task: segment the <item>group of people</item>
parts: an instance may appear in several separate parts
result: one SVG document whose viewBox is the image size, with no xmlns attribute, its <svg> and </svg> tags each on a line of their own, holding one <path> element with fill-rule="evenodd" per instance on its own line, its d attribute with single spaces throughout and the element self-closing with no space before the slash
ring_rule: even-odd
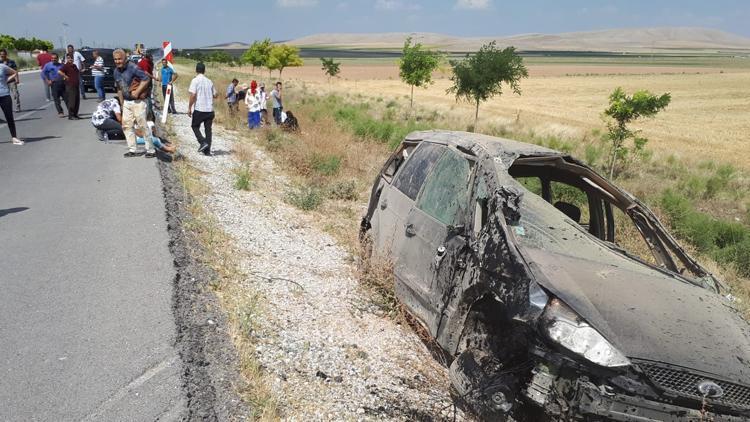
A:
<svg viewBox="0 0 750 422">
<path fill-rule="evenodd" d="M 254 129 L 268 123 L 267 106 L 269 98 L 272 102 L 272 117 L 276 125 L 282 125 L 287 119 L 287 113 L 283 112 L 282 86 L 282 82 L 276 82 L 274 88 L 270 93 L 270 95 L 266 92 L 264 83 L 251 80 L 250 84 L 239 87 L 239 82 L 235 77 L 227 87 L 225 97 L 230 113 L 237 113 L 239 102 L 243 101 L 248 111 L 247 119 L 249 128 Z"/>
</svg>

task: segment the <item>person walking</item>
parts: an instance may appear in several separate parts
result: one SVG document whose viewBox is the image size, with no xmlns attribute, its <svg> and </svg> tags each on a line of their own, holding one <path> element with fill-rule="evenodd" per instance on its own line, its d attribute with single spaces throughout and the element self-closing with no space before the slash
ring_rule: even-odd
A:
<svg viewBox="0 0 750 422">
<path fill-rule="evenodd" d="M 125 51 L 117 48 L 113 53 L 115 68 L 114 75 L 120 101 L 122 105 L 122 124 L 127 143 L 128 150 L 123 156 L 127 158 L 142 155 L 137 150 L 136 136 L 134 130 L 134 126 L 146 127 L 146 91 L 150 83 L 150 77 L 137 65 L 128 61 Z M 149 137 L 146 141 L 146 148 L 145 157 L 150 158 L 157 156 L 154 147 Z"/>
<path fill-rule="evenodd" d="M 91 120 L 92 124 L 96 130 L 97 138 L 101 141 L 105 141 L 105 132 L 117 130 L 122 131 L 122 115 L 120 106 L 117 98 L 111 98 L 98 103 L 96 111 L 92 115 Z"/>
<path fill-rule="evenodd" d="M 2 109 L 3 114 L 11 135 L 11 142 L 15 145 L 23 145 L 25 142 L 18 138 L 13 113 L 12 102 L 9 82 L 15 81 L 18 75 L 17 71 L 11 68 L 4 63 L 0 63 L 0 109 Z"/>
<path fill-rule="evenodd" d="M 0 51 L 0 63 L 2 63 L 16 71 L 16 76 L 14 81 L 8 82 L 8 86 L 10 90 L 10 94 L 13 102 L 15 106 L 15 112 L 21 112 L 20 99 L 20 94 L 18 88 L 19 83 L 20 85 L 20 73 L 19 75 L 16 63 L 14 60 L 9 59 L 7 50 L 3 47 Z"/>
<path fill-rule="evenodd" d="M 41 77 L 45 84 L 49 89 L 56 109 L 58 113 L 58 117 L 65 117 L 61 104 L 61 99 L 65 99 L 65 85 L 63 77 L 58 73 L 63 65 L 58 60 L 58 56 L 55 52 L 51 54 L 52 60 L 46 63 L 41 73 Z"/>
<path fill-rule="evenodd" d="M 40 52 L 37 56 L 36 59 L 40 69 L 43 73 L 44 66 L 52 60 L 52 56 L 48 52 L 47 48 L 42 48 Z M 47 82 L 42 76 L 42 80 L 46 99 L 48 102 L 52 100 L 51 90 L 51 86 L 47 84 Z"/>
<path fill-rule="evenodd" d="M 94 79 L 94 85 L 98 95 L 98 101 L 101 102 L 105 100 L 105 93 L 103 84 L 106 72 L 104 66 L 104 59 L 99 54 L 98 50 L 95 50 L 91 53 L 93 54 L 94 64 L 90 66 L 91 72 Z"/>
<path fill-rule="evenodd" d="M 74 64 L 78 68 L 79 74 L 84 70 L 84 63 L 86 60 L 83 56 L 79 51 L 75 50 L 73 45 L 67 45 L 67 54 L 72 55 Z M 83 79 L 79 77 L 79 89 L 80 95 L 83 100 L 87 99 L 85 95 L 85 88 L 83 84 Z"/>
<path fill-rule="evenodd" d="M 80 104 L 80 98 L 79 94 L 80 84 L 80 72 L 78 68 L 74 63 L 74 59 L 72 54 L 68 54 L 66 57 L 66 63 L 60 68 L 58 72 L 62 77 L 65 82 L 65 99 L 68 112 L 68 120 L 77 120 L 81 118 L 78 115 Z"/>
<path fill-rule="evenodd" d="M 239 108 L 239 104 L 237 90 L 237 86 L 239 82 L 235 77 L 227 87 L 225 97 L 229 111 L 231 116 L 235 115 Z"/>
<path fill-rule="evenodd" d="M 174 102 L 175 94 L 173 89 L 169 99 L 169 105 L 166 104 L 166 95 L 168 86 L 173 84 L 178 79 L 178 75 L 170 65 L 167 59 L 162 59 L 162 67 L 159 74 L 156 75 L 161 84 L 162 92 L 165 103 L 162 109 L 166 109 L 168 113 L 177 114 Z"/>
<path fill-rule="evenodd" d="M 248 109 L 248 126 L 251 130 L 260 126 L 260 97 L 259 92 L 257 89 L 257 82 L 253 79 L 250 84 L 250 89 L 247 94 L 245 98 L 245 104 Z"/>
<path fill-rule="evenodd" d="M 274 90 L 272 90 L 271 95 L 272 100 L 273 104 L 273 117 L 276 125 L 280 125 L 282 121 L 281 114 L 283 110 L 282 93 L 282 83 L 280 82 L 276 82 Z"/>
<path fill-rule="evenodd" d="M 194 133 L 199 144 L 198 152 L 202 153 L 207 156 L 211 156 L 212 128 L 212 123 L 215 115 L 213 109 L 213 100 L 219 96 L 212 81 L 205 76 L 205 64 L 201 62 L 196 64 L 196 75 L 191 82 L 188 91 L 190 95 L 188 110 L 188 116 L 192 118 L 191 126 Z M 200 128 L 201 123 L 204 126 L 205 136 L 201 135 Z"/>
</svg>

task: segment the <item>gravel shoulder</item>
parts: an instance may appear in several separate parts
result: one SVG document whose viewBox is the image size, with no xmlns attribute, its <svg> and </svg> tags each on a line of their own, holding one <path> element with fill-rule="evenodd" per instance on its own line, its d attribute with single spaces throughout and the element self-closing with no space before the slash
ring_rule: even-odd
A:
<svg viewBox="0 0 750 422">
<path fill-rule="evenodd" d="M 330 236 L 321 230 L 311 216 L 286 204 L 283 199 L 291 184 L 261 148 L 249 143 L 253 179 L 250 191 L 235 190 L 234 184 L 237 161 L 233 155 L 238 140 L 235 135 L 214 126 L 213 157 L 200 155 L 186 114 L 172 117 L 171 127 L 178 140 L 183 158 L 200 172 L 202 182 L 207 189 L 202 201 L 204 209 L 214 217 L 220 227 L 233 241 L 243 279 L 238 287 L 243 294 L 260 297 L 262 305 L 254 317 L 253 324 L 242 333 L 253 345 L 253 352 L 274 392 L 281 418 L 296 420 L 363 420 L 384 418 L 406 420 L 463 420 L 461 412 L 455 409 L 449 396 L 447 370 L 434 359 L 425 345 L 411 328 L 386 319 L 358 283 L 353 257 Z M 216 309 L 216 300 L 198 283 L 184 277 L 197 274 L 205 280 L 211 278 L 189 256 L 191 251 L 179 248 L 179 239 L 186 236 L 177 219 L 170 219 L 170 233 L 177 234 L 175 255 L 180 273 L 176 301 L 177 320 L 193 326 L 180 333 L 186 367 L 186 383 L 193 376 L 214 386 L 212 391 L 194 391 L 212 400 L 229 386 L 240 384 L 229 374 L 199 374 L 201 365 L 221 361 L 226 369 L 236 363 L 222 314 L 234 311 Z M 239 406 L 235 409 L 202 409 L 221 419 L 237 417 Z M 204 297 L 190 306 L 180 306 L 180 295 Z M 173 186 L 178 182 L 165 171 L 165 185 Z M 212 341 L 227 353 L 214 353 Z M 178 189 L 166 187 L 167 194 Z M 175 198 L 176 204 L 185 199 Z"/>
</svg>

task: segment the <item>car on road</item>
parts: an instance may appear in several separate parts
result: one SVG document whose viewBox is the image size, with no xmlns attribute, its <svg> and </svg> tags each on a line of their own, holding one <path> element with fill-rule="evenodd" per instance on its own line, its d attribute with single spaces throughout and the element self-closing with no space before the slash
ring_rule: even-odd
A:
<svg viewBox="0 0 750 422">
<path fill-rule="evenodd" d="M 104 90 L 111 90 L 113 93 L 116 89 L 114 75 L 115 66 L 113 56 L 114 49 L 99 48 L 95 49 L 89 48 L 83 48 L 79 50 L 85 59 L 84 65 L 85 67 L 81 74 L 82 79 L 83 79 L 84 91 L 95 91 L 94 78 L 92 75 L 90 67 L 94 62 L 93 51 L 98 49 L 100 56 L 104 59 L 105 75 L 103 82 Z"/>
<path fill-rule="evenodd" d="M 393 264 L 396 296 L 448 356 L 453 398 L 484 419 L 497 420 L 750 421 L 750 326 L 735 308 L 726 287 L 683 249 L 643 203 L 567 153 L 505 139 L 464 132 L 422 131 L 409 134 L 386 162 L 375 181 L 359 235 L 374 259 L 381 256 Z"/>
</svg>

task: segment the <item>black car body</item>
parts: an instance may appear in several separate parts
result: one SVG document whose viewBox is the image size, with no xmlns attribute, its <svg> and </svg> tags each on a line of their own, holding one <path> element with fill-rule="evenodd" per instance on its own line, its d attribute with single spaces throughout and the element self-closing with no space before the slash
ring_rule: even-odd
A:
<svg viewBox="0 0 750 422">
<path fill-rule="evenodd" d="M 93 51 L 97 50 L 104 61 L 105 73 L 103 84 L 104 90 L 110 90 L 114 92 L 116 89 L 114 77 L 114 72 L 115 66 L 113 56 L 113 49 L 99 49 L 81 48 L 80 52 L 85 59 L 84 66 L 84 70 L 80 73 L 83 80 L 84 91 L 95 91 L 94 79 L 90 67 L 94 64 Z"/>
<path fill-rule="evenodd" d="M 717 421 L 750 421 L 750 335 L 748 324 L 734 308 L 721 283 L 683 250 L 646 206 L 568 154 L 520 142 L 464 132 L 430 131 L 410 133 L 377 176 L 360 233 L 375 255 L 383 255 L 393 261 L 397 296 L 452 360 L 450 371 L 454 396 L 483 417 L 501 419 L 511 415 L 520 420 Z M 625 223 L 642 236 L 650 256 L 640 257 L 619 245 Z"/>
</svg>

